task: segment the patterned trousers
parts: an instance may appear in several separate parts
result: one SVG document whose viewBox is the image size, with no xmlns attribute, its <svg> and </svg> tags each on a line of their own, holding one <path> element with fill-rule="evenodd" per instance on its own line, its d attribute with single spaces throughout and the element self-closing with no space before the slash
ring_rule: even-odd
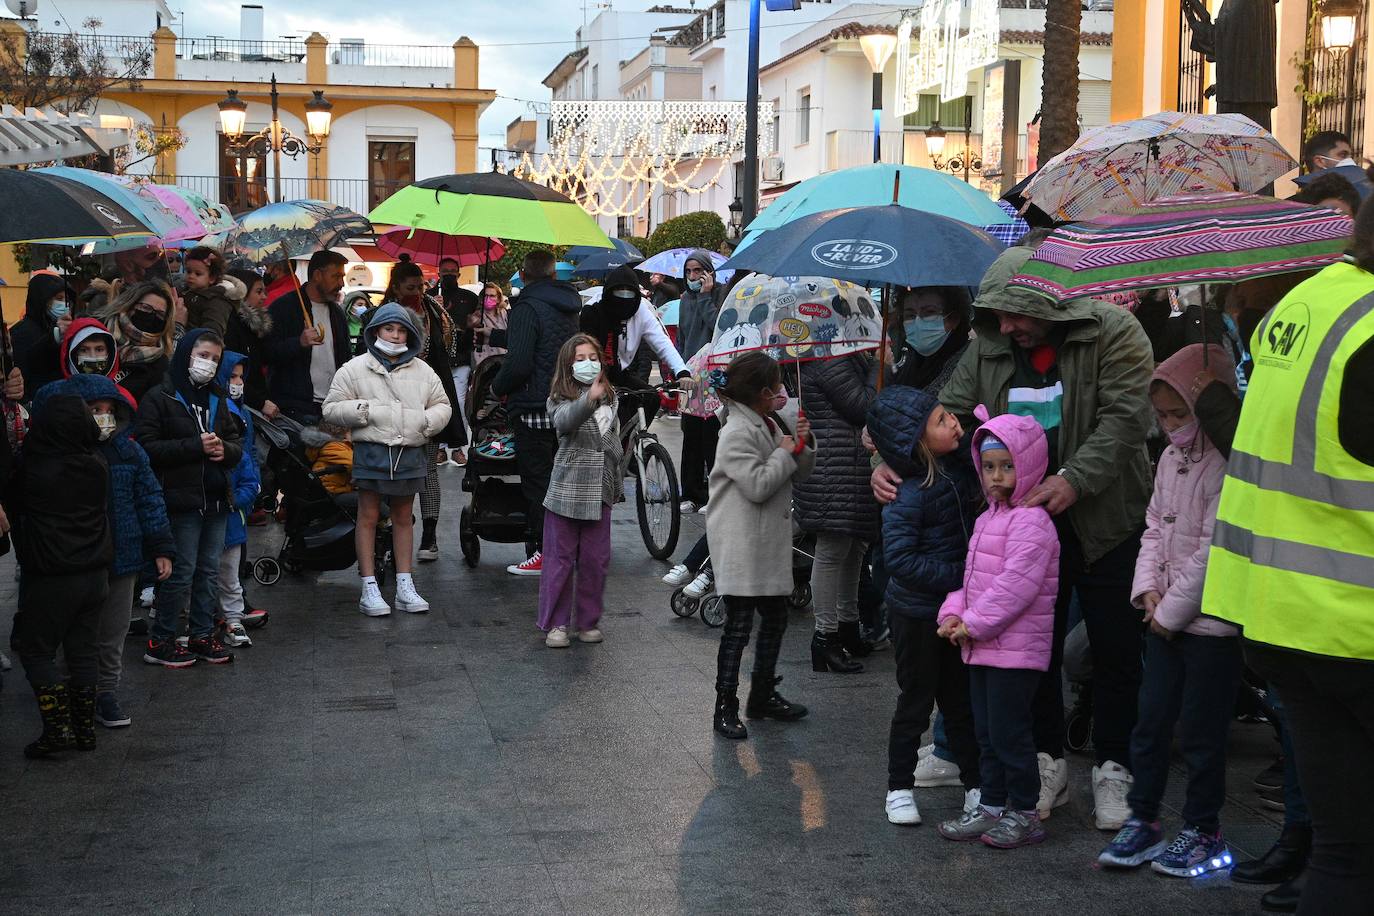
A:
<svg viewBox="0 0 1374 916">
<path fill-rule="evenodd" d="M 438 440 L 429 440 L 425 447 L 426 458 L 428 469 L 424 484 L 420 494 L 421 515 L 422 520 L 439 519 L 441 503 L 441 494 L 438 473 L 437 456 L 439 445 Z"/>
<path fill-rule="evenodd" d="M 749 639 L 755 610 L 763 617 L 755 647 L 752 677 L 755 682 L 767 681 L 770 691 L 783 635 L 787 626 L 786 596 L 722 596 L 727 616 L 722 635 L 718 656 L 717 691 L 733 693 L 737 690 L 742 656 Z"/>
</svg>

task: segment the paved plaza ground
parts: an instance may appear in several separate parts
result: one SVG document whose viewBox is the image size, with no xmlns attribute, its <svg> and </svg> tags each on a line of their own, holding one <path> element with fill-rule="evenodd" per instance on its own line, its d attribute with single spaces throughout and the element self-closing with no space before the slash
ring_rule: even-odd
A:
<svg viewBox="0 0 1374 916">
<path fill-rule="evenodd" d="M 719 631 L 670 613 L 662 565 L 644 552 L 631 506 L 616 509 L 604 644 L 550 651 L 533 625 L 538 582 L 505 574 L 520 548 L 484 543 L 482 566 L 470 571 L 458 555 L 459 471 L 446 469 L 440 562 L 420 567 L 416 585 L 435 607 L 428 615 L 368 619 L 356 612 L 356 578 L 349 572 L 293 578 L 251 594 L 272 616 L 232 665 L 166 671 L 141 664 L 139 643 L 129 640 L 121 699 L 135 725 L 99 734 L 99 750 L 60 761 L 25 761 L 20 750 L 39 729 L 36 707 L 16 666 L 0 695 L 0 914 L 688 913 L 1213 914 L 1258 912 L 1259 892 L 1215 875 L 1192 883 L 1150 873 L 1105 874 L 1091 864 L 1108 836 L 1092 828 L 1087 758 L 1073 757 L 1073 798 L 1049 820 L 1047 843 L 1011 853 L 942 841 L 933 826 L 962 803 L 960 789 L 917 790 L 925 825 L 898 829 L 884 820 L 885 741 L 895 690 L 890 652 L 871 657 L 861 675 L 813 674 L 807 661 L 811 612 L 794 612 L 780 662 L 784 694 L 812 709 L 801 724 L 751 723 L 748 741 L 726 742 L 709 729 Z M 1222 820 L 1240 860 L 1262 852 L 1277 833 L 1276 815 L 1260 809 L 1249 779 L 1267 764 L 1274 745 L 1266 726 L 1236 725 L 1232 741 L 1230 795 Z M 13 560 L 0 561 L 0 633 L 8 634 L 14 601 Z M 1177 828 L 1183 778 L 1176 769 L 1165 828 Z M 253 529 L 253 554 L 275 548 L 279 530 Z M 685 519 L 680 556 L 704 523 Z M 659 423 L 675 455 L 677 424 Z"/>
</svg>

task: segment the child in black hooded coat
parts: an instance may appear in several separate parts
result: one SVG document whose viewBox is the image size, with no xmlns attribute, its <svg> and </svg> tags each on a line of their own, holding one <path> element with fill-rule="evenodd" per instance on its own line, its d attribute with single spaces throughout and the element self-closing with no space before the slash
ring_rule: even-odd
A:
<svg viewBox="0 0 1374 916">
<path fill-rule="evenodd" d="M 99 452 L 100 432 L 83 399 L 65 391 L 47 398 L 36 412 L 3 496 L 11 524 L 21 573 L 11 642 L 35 694 L 43 721 L 43 734 L 25 748 L 25 756 L 41 759 L 75 746 L 79 750 L 94 750 L 98 620 L 107 592 L 107 573 L 114 556 L 107 515 L 109 471 Z M 70 685 L 63 682 L 55 661 L 60 646 L 70 675 Z"/>
</svg>

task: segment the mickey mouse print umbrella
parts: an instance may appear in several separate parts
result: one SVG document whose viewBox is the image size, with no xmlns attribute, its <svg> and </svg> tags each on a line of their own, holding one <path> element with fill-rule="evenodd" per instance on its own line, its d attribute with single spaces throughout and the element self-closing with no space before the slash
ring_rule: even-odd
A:
<svg viewBox="0 0 1374 916">
<path fill-rule="evenodd" d="M 775 277 L 751 276 L 737 285 L 720 309 L 707 362 L 710 368 L 725 367 L 736 354 L 760 349 L 780 362 L 797 362 L 837 358 L 880 347 L 882 320 L 879 309 L 865 289 L 850 282 L 820 277 Z"/>
</svg>

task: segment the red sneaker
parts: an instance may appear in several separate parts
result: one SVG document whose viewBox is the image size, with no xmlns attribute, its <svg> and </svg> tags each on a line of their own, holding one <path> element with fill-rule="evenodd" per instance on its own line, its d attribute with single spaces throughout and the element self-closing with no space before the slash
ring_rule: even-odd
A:
<svg viewBox="0 0 1374 916">
<path fill-rule="evenodd" d="M 507 568 L 508 573 L 519 576 L 532 576 L 536 577 L 542 575 L 542 552 L 536 551 L 533 556 L 518 564 L 509 565 Z"/>
<path fill-rule="evenodd" d="M 242 620 L 243 624 L 249 628 L 259 628 L 265 625 L 268 619 L 268 613 L 265 609 L 257 608 L 250 608 L 245 610 Z"/>
</svg>

